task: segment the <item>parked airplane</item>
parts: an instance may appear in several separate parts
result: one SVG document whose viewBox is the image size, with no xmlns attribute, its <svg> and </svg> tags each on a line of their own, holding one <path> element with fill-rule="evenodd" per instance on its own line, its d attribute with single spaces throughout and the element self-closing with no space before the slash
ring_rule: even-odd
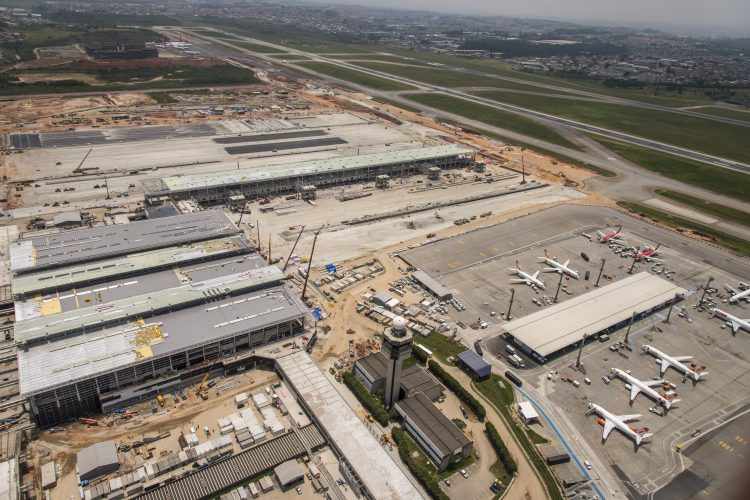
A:
<svg viewBox="0 0 750 500">
<path fill-rule="evenodd" d="M 524 284 L 542 289 L 545 289 L 545 285 L 538 277 L 541 272 L 537 271 L 533 274 L 530 274 L 524 271 L 517 267 L 513 268 L 509 268 L 509 271 L 519 277 L 518 279 L 511 279 L 510 282 L 514 284 Z"/>
<path fill-rule="evenodd" d="M 600 231 L 597 231 L 597 234 L 599 242 L 604 243 L 615 242 L 613 241 L 621 239 L 622 235 L 622 226 L 619 226 L 617 230 L 612 230 L 604 232 Z"/>
<path fill-rule="evenodd" d="M 670 356 L 655 348 L 649 345 L 642 345 L 642 351 L 652 355 L 658 359 L 660 363 L 660 375 L 663 375 L 670 366 L 682 373 L 689 378 L 696 382 L 705 377 L 710 372 L 704 371 L 699 371 L 685 364 L 684 361 L 687 361 L 693 358 L 692 356 Z M 701 370 L 706 367 L 702 367 Z"/>
<path fill-rule="evenodd" d="M 655 258 L 658 254 L 658 249 L 660 248 L 660 244 L 657 244 L 656 247 L 651 247 L 647 245 L 636 249 L 636 261 L 645 260 L 649 262 L 653 260 L 658 261 L 660 260 Z"/>
<path fill-rule="evenodd" d="M 728 300 L 729 302 L 733 304 L 742 300 L 746 302 L 750 302 L 750 285 L 740 282 L 739 289 L 726 285 L 725 286 L 728 292 L 732 294 Z"/>
<path fill-rule="evenodd" d="M 640 430 L 636 430 L 627 425 L 627 422 L 640 419 L 641 414 L 621 415 L 616 415 L 611 413 L 599 405 L 590 402 L 589 407 L 588 414 L 595 413 L 603 420 L 603 425 L 602 442 L 606 441 L 612 430 L 617 429 L 627 436 L 634 440 L 636 447 L 646 440 L 654 435 L 648 432 L 647 428 Z"/>
<path fill-rule="evenodd" d="M 542 272 L 554 272 L 560 274 L 564 274 L 571 277 L 575 279 L 579 279 L 579 273 L 569 267 L 570 260 L 566 260 L 563 264 L 559 262 L 553 258 L 548 257 L 545 251 L 545 256 L 539 258 L 539 261 L 547 264 L 549 267 L 544 268 Z"/>
<path fill-rule="evenodd" d="M 717 316 L 724 320 L 731 326 L 733 334 L 734 336 L 741 328 L 748 332 L 750 332 L 750 319 L 743 319 L 731 314 L 724 311 L 718 308 L 714 308 L 712 311 L 713 316 Z"/>
<path fill-rule="evenodd" d="M 659 386 L 665 383 L 664 379 L 654 380 L 641 380 L 618 368 L 612 368 L 611 372 L 624 381 L 630 386 L 630 403 L 632 403 L 639 393 L 643 393 L 660 404 L 667 410 L 671 409 L 671 405 L 681 400 L 677 399 L 671 399 L 663 395 L 653 388 Z"/>
</svg>

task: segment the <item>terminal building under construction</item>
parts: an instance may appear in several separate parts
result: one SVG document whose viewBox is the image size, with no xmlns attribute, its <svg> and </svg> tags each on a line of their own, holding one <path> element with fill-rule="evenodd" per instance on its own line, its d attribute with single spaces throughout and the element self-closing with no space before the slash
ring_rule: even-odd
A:
<svg viewBox="0 0 750 500">
<path fill-rule="evenodd" d="M 413 149 L 309 161 L 293 164 L 276 165 L 261 169 L 246 169 L 204 174 L 180 175 L 144 180 L 145 200 L 148 205 L 157 205 L 169 200 L 193 199 L 201 203 L 211 204 L 224 203 L 232 197 L 242 196 L 249 199 L 302 191 L 303 186 L 326 187 L 344 184 L 373 181 L 379 176 L 402 176 L 425 172 L 430 168 L 450 169 L 467 167 L 473 163 L 475 153 L 473 149 L 457 145 L 442 145 Z"/>
<path fill-rule="evenodd" d="M 307 309 L 300 300 L 284 283 L 284 274 L 255 254 L 233 223 L 221 211 L 209 211 L 130 223 L 67 231 L 19 240 L 10 245 L 16 315 L 15 334 L 21 395 L 28 398 L 34 418 L 40 426 L 48 426 L 86 414 L 110 411 L 193 382 L 204 373 L 245 361 L 257 347 L 302 333 Z"/>
</svg>

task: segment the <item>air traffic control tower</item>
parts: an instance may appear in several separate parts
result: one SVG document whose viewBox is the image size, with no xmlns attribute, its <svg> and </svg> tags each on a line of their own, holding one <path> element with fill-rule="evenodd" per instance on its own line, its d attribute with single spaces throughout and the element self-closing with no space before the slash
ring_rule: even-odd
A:
<svg viewBox="0 0 750 500">
<path fill-rule="evenodd" d="M 413 340 L 412 335 L 407 329 L 407 323 L 405 319 L 401 317 L 395 317 L 391 326 L 384 331 L 384 338 L 382 346 L 382 351 L 388 361 L 388 367 L 386 377 L 384 400 L 386 408 L 390 409 L 394 403 L 398 402 L 401 383 L 401 374 L 403 362 L 411 353 Z"/>
</svg>

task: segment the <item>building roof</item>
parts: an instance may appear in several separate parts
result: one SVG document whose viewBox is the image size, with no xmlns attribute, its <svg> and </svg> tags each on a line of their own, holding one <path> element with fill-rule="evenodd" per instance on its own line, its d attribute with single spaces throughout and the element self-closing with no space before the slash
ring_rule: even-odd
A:
<svg viewBox="0 0 750 500">
<path fill-rule="evenodd" d="M 397 401 L 396 406 L 429 442 L 444 455 L 453 455 L 471 442 L 456 425 L 439 410 L 425 394 L 417 392 L 414 396 Z"/>
<path fill-rule="evenodd" d="M 611 326 L 626 320 L 634 313 L 641 313 L 664 304 L 672 299 L 677 294 L 687 294 L 686 290 L 662 278 L 647 272 L 641 272 L 565 301 L 540 310 L 524 317 L 509 322 L 503 325 L 503 330 L 540 355 L 547 356 L 580 341 L 584 336 L 595 334 Z"/>
<path fill-rule="evenodd" d="M 9 460 L 0 462 L 0 500 L 16 500 L 19 498 L 21 478 L 19 472 L 19 467 L 18 460 L 16 458 Z"/>
<path fill-rule="evenodd" d="M 279 369 L 309 410 L 318 424 L 328 436 L 372 497 L 381 500 L 409 500 L 423 498 L 391 456 L 387 453 L 329 380 L 306 352 L 299 351 L 277 359 Z"/>
<path fill-rule="evenodd" d="M 51 225 L 54 226 L 58 226 L 68 224 L 76 224 L 80 225 L 82 222 L 82 220 L 80 212 L 67 212 L 63 213 L 60 213 L 54 216 Z"/>
<path fill-rule="evenodd" d="M 442 393 L 442 386 L 423 368 L 417 365 L 414 365 L 407 368 L 403 369 L 401 376 L 401 386 L 407 393 L 415 391 L 425 392 L 432 399 L 437 394 Z M 362 368 L 376 380 L 385 378 L 388 370 L 388 360 L 382 352 L 375 352 L 356 361 L 357 365 Z"/>
<path fill-rule="evenodd" d="M 466 350 L 459 354 L 458 355 L 458 359 L 466 365 L 473 371 L 478 373 L 486 369 L 491 366 L 480 356 L 472 350 Z"/>
<path fill-rule="evenodd" d="M 297 460 L 291 459 L 277 466 L 274 470 L 277 479 L 282 487 L 293 483 L 304 477 L 304 472 Z"/>
<path fill-rule="evenodd" d="M 77 467 L 79 476 L 86 476 L 100 467 L 111 466 L 115 464 L 119 464 L 117 453 L 117 444 L 113 441 L 104 441 L 92 445 L 77 452 Z"/>
<path fill-rule="evenodd" d="M 428 274 L 420 269 L 411 274 L 413 278 L 417 281 L 431 293 L 441 299 L 451 296 L 452 292 Z"/>
<path fill-rule="evenodd" d="M 36 295 L 15 301 L 15 320 L 19 322 L 43 316 L 49 318 L 56 315 L 95 306 L 99 306 L 123 299 L 135 297 L 140 295 L 165 291 L 190 284 L 213 280 L 239 273 L 248 272 L 267 267 L 266 261 L 256 253 L 247 255 L 227 257 L 210 262 L 190 263 L 186 265 L 170 267 L 141 275 L 131 275 L 102 283 L 82 284 L 72 290 L 58 290 L 42 295 Z"/>
<path fill-rule="evenodd" d="M 267 181 L 352 170 L 377 167 L 400 163 L 411 162 L 473 154 L 474 150 L 458 145 L 450 144 L 413 149 L 390 151 L 381 153 L 315 160 L 293 164 L 265 167 L 261 169 L 255 168 L 237 169 L 207 174 L 180 175 L 144 180 L 143 185 L 147 196 L 187 191 L 203 188 L 226 186 L 230 185 L 234 186 Z"/>
<path fill-rule="evenodd" d="M 538 419 L 539 415 L 533 405 L 528 401 L 523 401 L 518 404 L 518 409 L 520 414 L 526 421 Z"/>
<path fill-rule="evenodd" d="M 10 245 L 11 268 L 14 273 L 20 273 L 65 266 L 185 243 L 233 235 L 239 232 L 237 228 L 222 211 L 210 210 L 200 212 L 134 222 L 129 224 L 101 226 L 49 233 L 17 240 Z"/>
<path fill-rule="evenodd" d="M 298 297 L 282 286 L 277 286 L 198 303 L 179 310 L 168 310 L 145 319 L 134 318 L 129 322 L 93 332 L 55 339 L 17 350 L 20 392 L 25 395 L 44 391 L 142 362 L 147 358 L 164 356 L 197 346 L 290 321 L 302 320 L 307 310 Z"/>
<path fill-rule="evenodd" d="M 278 283 L 285 279 L 283 274 L 276 266 L 268 266 L 257 269 L 247 270 L 241 272 L 207 279 L 161 290 L 151 291 L 111 301 L 49 315 L 33 317 L 16 322 L 14 326 L 14 338 L 17 344 L 22 344 L 49 339 L 67 334 L 100 329 L 113 324 L 125 322 L 129 319 L 149 317 L 160 313 L 207 302 L 211 300 Z"/>
<path fill-rule="evenodd" d="M 13 278 L 12 287 L 14 295 L 19 296 L 50 290 L 62 290 L 80 286 L 86 283 L 100 282 L 115 279 L 119 276 L 142 274 L 155 269 L 170 267 L 197 260 L 203 260 L 250 251 L 249 244 L 241 234 L 228 237 L 196 242 L 191 242 L 181 245 L 107 259 L 92 263 L 67 266 L 63 268 L 22 274 Z"/>
</svg>

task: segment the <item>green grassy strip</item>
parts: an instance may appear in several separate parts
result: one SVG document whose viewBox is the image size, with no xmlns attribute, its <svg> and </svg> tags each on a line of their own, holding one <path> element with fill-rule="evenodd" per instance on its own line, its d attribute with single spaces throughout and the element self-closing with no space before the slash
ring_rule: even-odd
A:
<svg viewBox="0 0 750 500">
<path fill-rule="evenodd" d="M 750 175 L 689 160 L 663 153 L 657 152 L 637 146 L 613 141 L 596 136 L 591 136 L 598 142 L 620 156 L 644 168 L 664 176 L 701 188 L 744 201 L 750 202 Z"/>
<path fill-rule="evenodd" d="M 360 402 L 373 416 L 378 423 L 384 427 L 388 426 L 389 420 L 389 414 L 379 399 L 369 393 L 362 383 L 356 377 L 352 372 L 345 372 L 343 375 L 343 380 L 345 384 L 357 398 Z"/>
<path fill-rule="evenodd" d="M 720 218 L 726 221 L 736 223 L 741 225 L 750 226 L 750 213 L 724 205 L 712 202 L 683 193 L 675 191 L 663 189 L 657 189 L 656 192 L 659 196 L 665 197 L 700 211 Z"/>
<path fill-rule="evenodd" d="M 750 241 L 737 237 L 716 229 L 710 226 L 703 224 L 660 210 L 639 203 L 620 201 L 618 205 L 630 211 L 671 227 L 679 231 L 689 230 L 739 254 L 745 256 L 750 256 Z"/>
<path fill-rule="evenodd" d="M 603 127 L 649 138 L 671 144 L 741 161 L 750 161 L 750 151 L 745 144 L 749 131 L 747 127 L 723 123 L 707 119 L 693 117 L 665 111 L 654 110 L 603 102 L 582 101 L 545 96 L 504 92 L 477 92 L 483 97 Z"/>
<path fill-rule="evenodd" d="M 413 90 L 414 87 L 396 82 L 372 76 L 365 73 L 337 66 L 329 63 L 311 62 L 298 63 L 298 65 L 316 72 L 325 74 L 331 77 L 351 82 L 355 84 L 362 85 L 377 90 L 390 91 Z"/>
<path fill-rule="evenodd" d="M 537 92 L 544 92 L 549 90 L 538 87 L 492 77 L 478 75 L 447 69 L 441 69 L 429 66 L 420 67 L 412 66 L 401 66 L 376 62 L 357 61 L 352 63 L 367 68 L 426 83 L 448 87 L 494 87 Z M 420 64 L 420 61 L 414 61 L 415 64 Z"/>
<path fill-rule="evenodd" d="M 425 347 L 431 351 L 433 355 L 443 362 L 448 363 L 448 358 L 457 356 L 460 353 L 467 349 L 462 344 L 446 336 L 436 332 L 432 332 L 427 336 L 421 336 L 417 338 L 417 343 Z"/>
<path fill-rule="evenodd" d="M 502 480 L 506 481 L 516 473 L 517 469 L 517 465 L 501 438 L 497 430 L 492 423 L 488 422 L 485 425 L 485 429 L 488 439 L 496 453 L 503 469 L 504 474 L 503 475 Z"/>
<path fill-rule="evenodd" d="M 709 106 L 692 110 L 699 113 L 707 114 L 740 120 L 750 122 L 750 110 L 742 111 L 725 108 L 721 107 Z"/>
<path fill-rule="evenodd" d="M 549 440 L 539 434 L 532 429 L 528 427 L 527 432 L 531 440 L 534 444 L 544 444 L 549 443 Z"/>
<path fill-rule="evenodd" d="M 486 415 L 486 411 L 483 405 L 468 391 L 461 385 L 461 383 L 448 373 L 434 360 L 428 362 L 428 369 L 472 411 L 480 422 L 484 422 Z"/>
<path fill-rule="evenodd" d="M 533 466 L 537 470 L 546 486 L 552 500 L 563 500 L 563 496 L 558 483 L 549 468 L 524 430 L 513 418 L 510 408 L 514 401 L 513 391 L 509 384 L 497 375 L 493 374 L 489 379 L 479 382 L 475 382 L 474 386 L 487 398 L 500 413 L 531 461 Z"/>
<path fill-rule="evenodd" d="M 173 97 L 169 92 L 154 92 L 147 95 L 150 97 L 157 103 L 162 104 L 166 104 L 175 103 L 179 101 Z"/>
<path fill-rule="evenodd" d="M 538 139 L 573 149 L 580 149 L 577 145 L 569 141 L 552 129 L 533 120 L 516 114 L 496 109 L 462 99 L 442 94 L 415 94 L 406 96 L 410 100 L 435 108 L 494 126 L 506 129 Z"/>
<path fill-rule="evenodd" d="M 399 455 L 401 459 L 407 466 L 411 472 L 431 497 L 436 500 L 450 500 L 449 496 L 443 492 L 439 485 L 439 477 L 435 468 L 413 440 L 406 432 L 399 427 L 392 428 L 392 437 L 398 448 Z"/>
</svg>

